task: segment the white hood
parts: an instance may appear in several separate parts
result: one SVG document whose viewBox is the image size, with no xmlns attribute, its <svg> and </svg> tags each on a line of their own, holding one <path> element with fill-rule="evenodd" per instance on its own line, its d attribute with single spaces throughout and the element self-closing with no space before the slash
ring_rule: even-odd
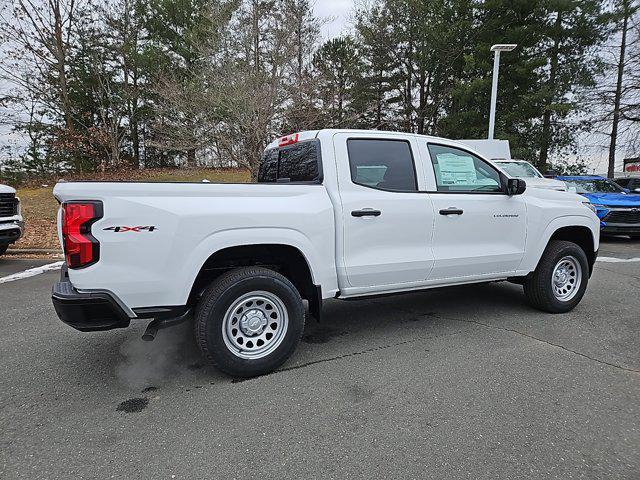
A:
<svg viewBox="0 0 640 480">
<path fill-rule="evenodd" d="M 6 185 L 0 184 L 0 193 L 11 193 L 15 194 L 16 192 L 17 191 L 13 188 Z"/>
<path fill-rule="evenodd" d="M 567 191 L 566 184 L 562 181 L 554 179 L 544 178 L 528 177 L 524 179 L 526 183 L 527 187 L 547 189 L 561 191 Z"/>
</svg>

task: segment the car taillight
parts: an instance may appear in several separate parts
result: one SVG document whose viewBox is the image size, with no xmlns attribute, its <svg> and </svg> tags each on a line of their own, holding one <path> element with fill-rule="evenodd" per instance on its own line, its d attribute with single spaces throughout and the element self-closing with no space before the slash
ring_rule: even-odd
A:
<svg viewBox="0 0 640 480">
<path fill-rule="evenodd" d="M 69 268 L 81 268 L 86 267 L 95 263 L 99 260 L 100 245 L 97 239 L 91 235 L 91 225 L 103 216 L 102 202 L 97 201 L 80 201 L 76 202 L 66 202 L 62 204 L 62 228 L 63 246 L 67 264 Z"/>
</svg>

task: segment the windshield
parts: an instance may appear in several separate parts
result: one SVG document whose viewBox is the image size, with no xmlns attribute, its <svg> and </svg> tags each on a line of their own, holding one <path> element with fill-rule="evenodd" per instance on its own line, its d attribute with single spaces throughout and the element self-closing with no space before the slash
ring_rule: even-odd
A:
<svg viewBox="0 0 640 480">
<path fill-rule="evenodd" d="M 536 169 L 530 164 L 526 162 L 498 162 L 498 165 L 512 177 L 519 178 L 540 178 L 542 177 Z"/>
<path fill-rule="evenodd" d="M 624 191 L 619 186 L 610 180 L 602 179 L 595 179 L 593 180 L 564 180 L 568 187 L 575 187 L 578 194 L 587 193 L 619 193 Z"/>
</svg>

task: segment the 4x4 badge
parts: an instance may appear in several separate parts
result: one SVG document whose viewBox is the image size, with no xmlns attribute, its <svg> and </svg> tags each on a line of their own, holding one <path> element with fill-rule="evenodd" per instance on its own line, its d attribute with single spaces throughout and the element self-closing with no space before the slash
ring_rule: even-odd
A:
<svg viewBox="0 0 640 480">
<path fill-rule="evenodd" d="M 136 226 L 132 227 L 124 226 L 116 226 L 112 227 L 104 228 L 104 230 L 112 231 L 116 233 L 123 232 L 140 232 L 145 231 L 152 232 L 158 228 L 155 226 Z"/>
</svg>

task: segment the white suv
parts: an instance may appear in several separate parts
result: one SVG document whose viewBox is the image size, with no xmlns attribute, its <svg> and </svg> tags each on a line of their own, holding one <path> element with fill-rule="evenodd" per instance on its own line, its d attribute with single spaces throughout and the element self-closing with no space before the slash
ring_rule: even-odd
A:
<svg viewBox="0 0 640 480">
<path fill-rule="evenodd" d="M 520 178 L 526 180 L 528 187 L 540 188 L 561 191 L 567 191 L 567 187 L 565 183 L 559 180 L 546 178 L 530 163 L 526 161 L 513 159 L 508 160 L 498 159 L 492 160 L 496 164 L 512 178 Z"/>
</svg>

